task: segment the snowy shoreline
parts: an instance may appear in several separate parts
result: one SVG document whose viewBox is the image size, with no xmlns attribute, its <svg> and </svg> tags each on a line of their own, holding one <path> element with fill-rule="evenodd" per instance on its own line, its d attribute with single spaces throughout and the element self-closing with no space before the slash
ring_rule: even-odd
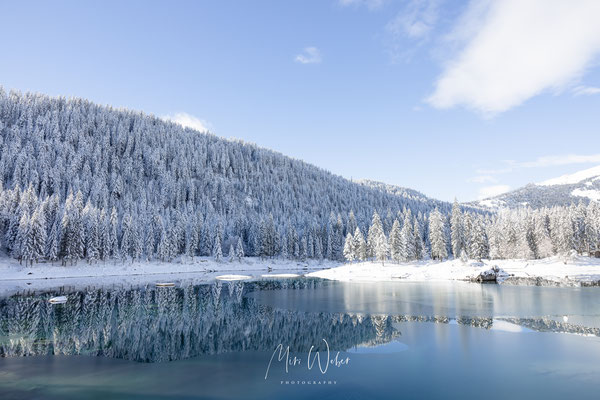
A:
<svg viewBox="0 0 600 400">
<path fill-rule="evenodd" d="M 302 275 L 319 270 L 339 266 L 339 262 L 314 260 L 300 261 L 276 259 L 264 259 L 248 257 L 240 261 L 231 262 L 227 261 L 217 262 L 207 257 L 197 257 L 192 260 L 167 263 L 156 261 L 145 262 L 107 263 L 99 262 L 92 264 L 81 262 L 73 266 L 62 266 L 58 263 L 53 264 L 41 263 L 25 267 L 12 258 L 0 258 L 0 294 L 26 289 L 44 290 L 66 286 L 81 287 L 98 284 L 105 285 L 139 285 L 159 282 L 187 280 L 197 283 L 212 281 L 220 275 L 243 273 L 253 278 L 283 277 L 295 275 Z"/>
<path fill-rule="evenodd" d="M 455 280 L 464 281 L 474 281 L 478 275 L 495 267 L 501 269 L 498 283 L 528 285 L 561 286 L 598 286 L 600 282 L 600 259 L 585 257 L 572 257 L 566 261 L 561 257 L 556 256 L 538 260 L 485 260 L 481 262 L 454 260 L 449 260 L 441 262 L 427 261 L 397 264 L 388 262 L 384 264 L 373 262 L 346 264 L 339 267 L 313 272 L 306 276 L 340 281 L 353 282 L 404 281 L 410 282 Z"/>
<path fill-rule="evenodd" d="M 369 282 L 392 281 L 420 282 L 431 281 L 473 281 L 476 276 L 496 266 L 502 271 L 497 283 L 525 285 L 562 286 L 600 286 L 600 259 L 585 257 L 572 257 L 565 263 L 563 258 L 557 256 L 539 260 L 485 260 L 481 262 L 452 260 L 442 262 L 426 261 L 399 264 L 388 262 L 383 265 L 377 262 L 342 264 L 334 261 L 320 260 L 297 261 L 277 259 L 246 258 L 239 262 L 216 262 L 213 258 L 201 257 L 190 260 L 167 263 L 155 261 L 147 262 L 107 263 L 99 262 L 94 264 L 80 263 L 74 266 L 41 263 L 26 267 L 9 258 L 0 259 L 0 293 L 14 292 L 20 290 L 46 290 L 63 286 L 82 287 L 93 285 L 120 285 L 127 286 L 169 282 L 189 281 L 199 283 L 212 281 L 221 275 L 242 274 L 255 278 L 303 276 L 347 282 Z"/>
</svg>

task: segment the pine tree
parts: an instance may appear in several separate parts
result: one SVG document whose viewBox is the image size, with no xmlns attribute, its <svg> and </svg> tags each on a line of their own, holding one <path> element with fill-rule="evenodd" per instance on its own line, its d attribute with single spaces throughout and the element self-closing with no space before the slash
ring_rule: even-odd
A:
<svg viewBox="0 0 600 400">
<path fill-rule="evenodd" d="M 416 217 L 414 217 L 413 232 L 414 232 L 415 240 L 415 249 L 414 253 L 417 260 L 419 260 L 423 259 L 423 255 L 424 247 L 423 241 L 421 233 L 420 225 Z"/>
<path fill-rule="evenodd" d="M 408 261 L 412 260 L 416 258 L 415 253 L 415 240 L 413 230 L 411 212 L 406 212 L 404 221 L 400 236 L 400 243 L 401 257 L 404 261 Z"/>
<path fill-rule="evenodd" d="M 358 227 L 355 230 L 353 238 L 353 247 L 355 250 L 355 255 L 357 260 L 364 261 L 367 259 L 367 246 L 361 231 Z"/>
<path fill-rule="evenodd" d="M 472 235 L 471 240 L 471 251 L 472 257 L 480 261 L 485 258 L 489 257 L 488 239 L 482 223 L 478 218 L 475 222 L 474 220 Z"/>
<path fill-rule="evenodd" d="M 19 222 L 18 231 L 16 241 L 19 245 L 13 251 L 13 255 L 21 261 L 24 260 L 25 262 L 25 266 L 27 266 L 27 262 L 31 259 L 32 249 L 32 244 L 30 240 L 29 232 L 30 228 L 29 217 L 27 213 L 23 213 Z"/>
<path fill-rule="evenodd" d="M 118 222 L 116 209 L 114 206 L 111 211 L 111 214 L 109 218 L 108 241 L 107 242 L 109 249 L 110 247 L 110 252 L 109 256 L 113 258 L 119 258 L 119 246 L 117 234 L 118 230 L 117 231 Z"/>
<path fill-rule="evenodd" d="M 390 252 L 392 260 L 398 263 L 403 260 L 402 243 L 402 235 L 398 219 L 395 219 L 391 228 L 389 241 L 390 245 Z"/>
<path fill-rule="evenodd" d="M 223 256 L 222 251 L 222 247 L 220 234 L 218 232 L 215 237 L 212 254 L 214 258 L 217 262 L 221 261 Z"/>
<path fill-rule="evenodd" d="M 46 254 L 46 258 L 51 262 L 55 261 L 59 258 L 60 244 L 60 222 L 61 217 L 57 214 L 55 220 L 50 229 L 49 234 L 47 238 Z"/>
<path fill-rule="evenodd" d="M 381 221 L 377 212 L 374 212 L 371 225 L 369 229 L 367 245 L 371 252 L 373 257 L 378 261 L 381 261 L 383 265 L 388 256 L 389 248 L 386 236 L 385 235 Z"/>
<path fill-rule="evenodd" d="M 228 256 L 230 262 L 233 262 L 236 258 L 235 252 L 233 244 L 231 244 L 229 249 Z"/>
<path fill-rule="evenodd" d="M 44 216 L 43 217 L 41 208 L 37 208 L 29 222 L 29 231 L 28 233 L 30 237 L 28 241 L 31 245 L 30 261 L 35 261 L 35 262 L 44 257 L 46 245 L 47 235 Z"/>
<path fill-rule="evenodd" d="M 120 253 L 120 258 L 124 261 L 131 255 L 134 241 L 134 231 L 132 218 L 129 213 L 126 213 L 123 218 L 122 223 L 122 229 Z"/>
<path fill-rule="evenodd" d="M 462 251 L 464 247 L 464 241 L 462 221 L 462 213 L 458 204 L 457 200 L 455 199 L 452 207 L 450 224 L 451 222 L 451 239 L 452 251 L 454 258 L 459 258 Z"/>
<path fill-rule="evenodd" d="M 355 260 L 356 256 L 354 246 L 354 240 L 352 234 L 348 233 L 345 240 L 344 249 L 343 251 L 344 257 L 347 261 L 351 262 Z"/>
<path fill-rule="evenodd" d="M 240 237 L 237 242 L 236 251 L 236 257 L 238 261 L 241 261 L 244 257 L 244 251 L 242 241 Z"/>
<path fill-rule="evenodd" d="M 432 259 L 437 260 L 442 260 L 447 257 L 447 247 L 444 227 L 443 216 L 436 207 L 431 213 L 429 219 L 429 238 L 431 245 L 431 253 Z"/>
</svg>

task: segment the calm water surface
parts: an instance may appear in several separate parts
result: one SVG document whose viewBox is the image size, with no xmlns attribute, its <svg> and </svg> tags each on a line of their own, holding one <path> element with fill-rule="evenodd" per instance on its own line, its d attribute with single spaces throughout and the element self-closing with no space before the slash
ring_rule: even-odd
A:
<svg viewBox="0 0 600 400">
<path fill-rule="evenodd" d="M 0 297 L 0 399 L 300 399 L 404 399 L 423 398 L 498 399 L 543 398 L 548 399 L 597 398 L 600 391 L 600 288 L 556 288 L 448 283 L 341 283 L 302 278 L 245 282 L 216 282 L 199 285 L 181 281 L 174 288 L 138 287 L 95 287 L 18 293 Z M 55 295 L 68 295 L 67 304 L 51 305 L 47 300 Z"/>
</svg>

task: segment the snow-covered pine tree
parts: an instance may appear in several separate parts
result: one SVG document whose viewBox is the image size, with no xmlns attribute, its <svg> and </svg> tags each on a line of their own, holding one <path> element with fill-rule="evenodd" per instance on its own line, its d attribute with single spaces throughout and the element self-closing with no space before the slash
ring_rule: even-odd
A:
<svg viewBox="0 0 600 400">
<path fill-rule="evenodd" d="M 356 227 L 353 238 L 353 247 L 355 251 L 355 255 L 357 260 L 361 261 L 365 261 L 367 258 L 367 246 L 360 228 Z"/>
<path fill-rule="evenodd" d="M 235 251 L 233 244 L 231 244 L 229 250 L 228 254 L 229 262 L 231 262 L 235 261 L 236 258 Z"/>
<path fill-rule="evenodd" d="M 471 241 L 471 250 L 470 252 L 473 258 L 480 261 L 485 258 L 489 258 L 489 254 L 488 239 L 482 222 L 478 217 L 473 223 L 473 227 Z"/>
<path fill-rule="evenodd" d="M 119 252 L 118 231 L 118 219 L 116 209 L 115 207 L 112 207 L 111 213 L 109 219 L 108 239 L 107 243 L 110 250 L 110 254 L 106 255 L 112 258 L 120 258 Z"/>
<path fill-rule="evenodd" d="M 408 261 L 416 259 L 415 251 L 415 247 L 416 248 L 412 222 L 412 218 L 411 214 L 409 210 L 406 211 L 404 220 L 400 235 L 400 243 L 401 257 L 404 261 Z"/>
<path fill-rule="evenodd" d="M 455 199 L 452 207 L 450 223 L 451 225 L 451 239 L 452 251 L 454 258 L 459 258 L 462 251 L 464 247 L 464 238 L 462 222 L 462 213 L 458 204 L 457 200 Z"/>
<path fill-rule="evenodd" d="M 447 244 L 445 234 L 443 215 L 436 208 L 431 213 L 429 217 L 429 238 L 431 245 L 431 255 L 432 259 L 437 260 L 442 260 L 447 258 Z"/>
<path fill-rule="evenodd" d="M 391 259 L 395 262 L 400 263 L 398 262 L 403 261 L 402 242 L 402 235 L 398 219 L 394 219 L 390 233 L 389 239 Z"/>
<path fill-rule="evenodd" d="M 415 250 L 414 252 L 416 260 L 419 260 L 423 259 L 424 246 L 421 232 L 420 225 L 416 217 L 414 217 L 413 229 L 415 240 Z"/>
<path fill-rule="evenodd" d="M 223 256 L 222 251 L 222 247 L 220 234 L 218 232 L 215 237 L 212 254 L 215 260 L 215 261 L 219 262 L 221 261 Z"/>
<path fill-rule="evenodd" d="M 47 237 L 46 224 L 42 209 L 38 207 L 34 212 L 29 222 L 29 231 L 28 233 L 30 237 L 28 241 L 31 245 L 30 262 L 38 262 L 38 260 L 44 257 Z"/>
<path fill-rule="evenodd" d="M 131 250 L 133 246 L 134 240 L 134 230 L 132 218 L 130 214 L 126 213 L 123 218 L 122 225 L 122 231 L 120 245 L 120 258 L 125 262 L 132 252 Z"/>
<path fill-rule="evenodd" d="M 16 243 L 19 245 L 14 247 L 13 252 L 13 256 L 21 261 L 25 261 L 26 267 L 32 252 L 29 232 L 30 228 L 29 217 L 26 211 L 21 216 L 19 223 L 16 239 Z"/>
<path fill-rule="evenodd" d="M 387 239 L 385 235 L 381 221 L 376 211 L 375 211 L 372 219 L 372 223 L 369 229 L 368 238 L 368 243 L 367 245 L 370 249 L 375 260 L 381 261 L 383 265 L 388 256 L 389 251 L 389 247 Z"/>
<path fill-rule="evenodd" d="M 352 234 L 348 233 L 346 236 L 343 253 L 344 257 L 347 261 L 352 262 L 356 259 L 356 256 L 354 246 L 354 240 Z"/>
<path fill-rule="evenodd" d="M 241 238 L 238 238 L 237 244 L 236 247 L 236 257 L 238 261 L 241 261 L 244 257 L 244 251 L 242 242 Z"/>
<path fill-rule="evenodd" d="M 374 211 L 372 218 L 371 224 L 368 231 L 367 238 L 367 257 L 372 258 L 376 257 L 375 251 L 376 243 L 379 239 L 380 235 L 384 235 L 383 225 L 377 211 Z"/>
</svg>

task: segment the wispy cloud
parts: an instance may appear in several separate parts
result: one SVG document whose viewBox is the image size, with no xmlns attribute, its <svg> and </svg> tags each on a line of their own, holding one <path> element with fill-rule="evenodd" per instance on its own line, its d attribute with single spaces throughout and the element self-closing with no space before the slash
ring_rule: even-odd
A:
<svg viewBox="0 0 600 400">
<path fill-rule="evenodd" d="M 184 127 L 191 128 L 203 132 L 209 131 L 209 124 L 205 121 L 184 112 L 178 112 L 173 114 L 161 116 L 161 119 L 177 123 Z"/>
<path fill-rule="evenodd" d="M 321 63 L 322 59 L 319 49 L 315 47 L 305 47 L 302 53 L 295 56 L 294 61 L 303 64 L 316 64 Z"/>
<path fill-rule="evenodd" d="M 460 50 L 451 55 L 436 83 L 434 92 L 425 100 L 436 108 L 448 108 L 462 106 L 490 115 L 506 111 L 547 90 L 561 91 L 579 80 L 600 50 L 600 1 L 594 0 L 565 1 L 561 0 L 530 0 L 480 1 L 472 0 L 467 9 L 447 38 L 448 47 L 456 46 Z M 593 90 L 581 94 L 592 94 Z"/>
<path fill-rule="evenodd" d="M 364 6 L 370 10 L 375 10 L 381 8 L 388 0 L 338 0 L 338 4 L 345 7 L 349 6 L 356 7 L 360 7 Z"/>
<path fill-rule="evenodd" d="M 493 185 L 491 186 L 486 186 L 479 189 L 478 198 L 480 200 L 499 195 L 508 192 L 512 188 L 508 185 Z"/>
<path fill-rule="evenodd" d="M 472 183 L 481 183 L 479 184 L 488 183 L 498 183 L 497 179 L 490 175 L 479 175 L 468 179 L 467 182 Z"/>
<path fill-rule="evenodd" d="M 438 19 L 440 0 L 409 0 L 406 5 L 386 27 L 387 31 L 395 35 L 418 39 L 426 37 L 432 30 Z"/>
<path fill-rule="evenodd" d="M 409 0 L 402 3 L 402 6 L 393 19 L 386 24 L 384 31 L 385 31 L 384 40 L 387 50 L 393 61 L 410 61 L 415 53 L 426 43 L 430 40 L 434 31 L 439 18 L 440 7 L 444 0 Z"/>
<path fill-rule="evenodd" d="M 476 170 L 477 174 L 484 175 L 495 175 L 513 172 L 520 169 L 527 168 L 533 168 L 581 164 L 600 163 L 600 154 L 583 155 L 579 154 L 569 154 L 565 155 L 542 156 L 530 161 L 526 161 L 504 160 L 504 166 L 496 169 L 480 169 Z"/>
<path fill-rule="evenodd" d="M 576 86 L 573 90 L 573 94 L 576 96 L 585 95 L 593 95 L 600 94 L 600 87 L 582 86 L 581 84 L 580 86 Z"/>
</svg>

